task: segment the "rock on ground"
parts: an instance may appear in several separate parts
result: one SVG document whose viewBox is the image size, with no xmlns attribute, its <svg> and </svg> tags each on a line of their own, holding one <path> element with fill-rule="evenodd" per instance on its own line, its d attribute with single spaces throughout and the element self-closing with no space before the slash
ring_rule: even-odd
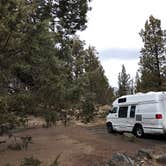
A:
<svg viewBox="0 0 166 166">
<path fill-rule="evenodd" d="M 108 164 L 108 166 L 134 166 L 134 161 L 129 157 L 125 154 L 120 153 L 117 153 L 113 154 L 113 155 L 111 159 Z"/>
</svg>

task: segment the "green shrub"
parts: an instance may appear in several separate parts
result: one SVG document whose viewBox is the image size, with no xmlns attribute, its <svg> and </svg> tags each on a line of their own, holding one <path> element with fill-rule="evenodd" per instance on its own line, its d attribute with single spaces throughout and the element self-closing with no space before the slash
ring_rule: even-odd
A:
<svg viewBox="0 0 166 166">
<path fill-rule="evenodd" d="M 59 166 L 59 161 L 58 161 L 61 155 L 61 152 L 56 158 L 52 164 L 49 166 Z"/>
<path fill-rule="evenodd" d="M 26 150 L 27 150 L 29 144 L 32 144 L 32 137 L 30 136 L 23 136 L 25 137 L 20 137 L 20 138 L 22 141 L 22 148 Z"/>
<path fill-rule="evenodd" d="M 22 150 L 21 144 L 17 143 L 13 143 L 13 144 L 8 145 L 8 149 L 16 151 L 18 151 Z"/>
<path fill-rule="evenodd" d="M 24 159 L 20 165 L 21 166 L 40 166 L 41 165 L 41 161 L 32 157 L 28 157 L 30 158 L 24 158 Z"/>
<path fill-rule="evenodd" d="M 17 93 L 19 94 L 15 94 L 8 97 L 8 110 L 11 112 L 15 112 L 18 114 L 16 115 L 23 116 L 27 114 L 33 114 L 35 111 L 35 102 L 32 95 L 28 93 Z"/>
<path fill-rule="evenodd" d="M 8 134 L 11 129 L 13 129 L 18 122 L 17 120 L 17 116 L 13 113 L 8 111 L 8 101 L 7 97 L 0 97 L 0 135 L 7 134 Z"/>
<path fill-rule="evenodd" d="M 36 159 L 33 157 L 26 157 L 28 158 L 23 158 L 25 159 L 21 162 L 20 166 L 40 166 L 42 162 L 40 160 Z M 50 164 L 50 166 L 59 166 L 59 161 L 58 161 L 61 155 L 60 153 L 53 162 L 53 163 Z"/>
<path fill-rule="evenodd" d="M 95 106 L 94 106 L 93 102 L 92 97 L 89 96 L 87 97 L 86 98 L 82 105 L 82 111 L 81 115 L 83 120 L 83 122 L 87 123 L 94 119 Z"/>
<path fill-rule="evenodd" d="M 51 127 L 52 125 L 56 126 L 57 118 L 57 113 L 53 111 L 47 111 L 46 113 L 45 111 L 43 115 L 46 122 L 46 127 Z"/>
<path fill-rule="evenodd" d="M 13 135 L 11 135 L 10 139 L 11 137 L 14 138 L 14 142 L 13 140 L 12 143 L 8 145 L 8 148 L 12 150 L 24 150 L 22 149 L 27 150 L 30 143 L 31 145 L 32 143 L 32 137 L 31 136 L 17 137 Z"/>
</svg>

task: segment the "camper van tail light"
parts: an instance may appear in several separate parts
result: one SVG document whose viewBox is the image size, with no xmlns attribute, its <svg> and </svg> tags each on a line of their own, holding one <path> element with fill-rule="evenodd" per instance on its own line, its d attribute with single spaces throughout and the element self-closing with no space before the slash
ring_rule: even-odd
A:
<svg viewBox="0 0 166 166">
<path fill-rule="evenodd" d="M 162 114 L 156 114 L 156 119 L 162 119 Z"/>
</svg>

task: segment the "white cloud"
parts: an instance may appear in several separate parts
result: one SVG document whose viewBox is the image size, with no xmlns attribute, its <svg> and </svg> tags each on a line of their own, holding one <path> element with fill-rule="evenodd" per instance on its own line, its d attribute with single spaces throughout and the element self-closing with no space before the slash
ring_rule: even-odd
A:
<svg viewBox="0 0 166 166">
<path fill-rule="evenodd" d="M 95 46 L 98 51 L 107 50 L 111 48 L 119 49 L 120 48 L 135 49 L 139 50 L 142 46 L 142 42 L 141 38 L 138 33 L 144 26 L 145 22 L 151 14 L 152 15 L 161 20 L 162 27 L 166 29 L 166 23 L 165 12 L 166 0 L 93 0 L 91 4 L 92 8 L 92 11 L 90 11 L 88 16 L 89 18 L 88 24 L 88 28 L 84 31 L 78 34 L 80 35 L 81 39 L 86 41 L 87 45 Z M 121 64 L 125 64 L 127 71 L 133 76 L 138 68 L 139 59 L 131 60 L 110 59 L 104 60 L 106 59 L 100 57 L 103 66 L 105 70 L 107 76 L 111 85 L 117 86 L 117 76 L 121 69 Z"/>
<path fill-rule="evenodd" d="M 141 38 L 138 34 L 143 27 L 145 22 L 152 13 L 155 17 L 161 19 L 163 24 L 166 28 L 165 10 L 166 2 L 165 0 L 93 0 L 91 5 L 93 10 L 89 12 L 89 16 L 88 28 L 84 32 L 80 33 L 82 39 L 83 39 L 89 44 L 93 45 L 99 50 L 109 48 L 116 48 L 114 47 L 121 48 L 140 48 L 142 44 Z"/>
<path fill-rule="evenodd" d="M 138 49 L 133 49 L 129 48 L 131 49 L 117 48 L 119 49 L 115 48 L 112 48 L 108 49 L 99 51 L 99 54 L 98 55 L 101 60 L 102 62 L 102 60 L 111 59 L 119 59 L 123 60 L 123 59 L 125 60 L 138 59 L 138 58 L 140 55 L 140 50 Z"/>
<path fill-rule="evenodd" d="M 121 72 L 122 68 L 123 63 L 124 64 L 126 69 L 126 71 L 129 75 L 130 73 L 131 78 L 135 78 L 136 71 L 138 70 L 138 59 L 132 60 L 134 59 L 130 60 L 123 60 L 113 59 L 109 59 L 111 60 L 107 60 L 101 61 L 101 63 L 105 71 L 105 75 L 106 75 L 108 79 L 109 77 L 109 82 L 112 87 L 117 87 L 118 77 L 118 73 Z"/>
</svg>

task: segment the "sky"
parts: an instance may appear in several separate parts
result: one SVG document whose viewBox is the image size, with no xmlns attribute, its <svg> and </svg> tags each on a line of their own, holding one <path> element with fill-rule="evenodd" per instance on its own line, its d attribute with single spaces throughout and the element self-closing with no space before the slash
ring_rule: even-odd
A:
<svg viewBox="0 0 166 166">
<path fill-rule="evenodd" d="M 109 82 L 112 87 L 117 87 L 118 77 L 118 73 L 121 72 L 121 67 L 123 63 L 126 68 L 127 73 L 131 75 L 132 78 L 136 78 L 135 77 L 136 72 L 139 67 L 138 64 L 139 62 L 140 50 L 143 45 L 141 38 L 139 35 L 140 30 L 143 28 L 146 21 L 151 14 L 156 18 L 161 20 L 162 29 L 166 29 L 166 14 L 165 10 L 166 4 L 166 0 L 92 0 L 91 4 L 92 10 L 88 14 L 88 21 L 86 30 L 78 34 L 82 40 L 85 40 L 87 45 L 93 46 L 97 49 L 99 58 L 104 69 Z"/>
</svg>

